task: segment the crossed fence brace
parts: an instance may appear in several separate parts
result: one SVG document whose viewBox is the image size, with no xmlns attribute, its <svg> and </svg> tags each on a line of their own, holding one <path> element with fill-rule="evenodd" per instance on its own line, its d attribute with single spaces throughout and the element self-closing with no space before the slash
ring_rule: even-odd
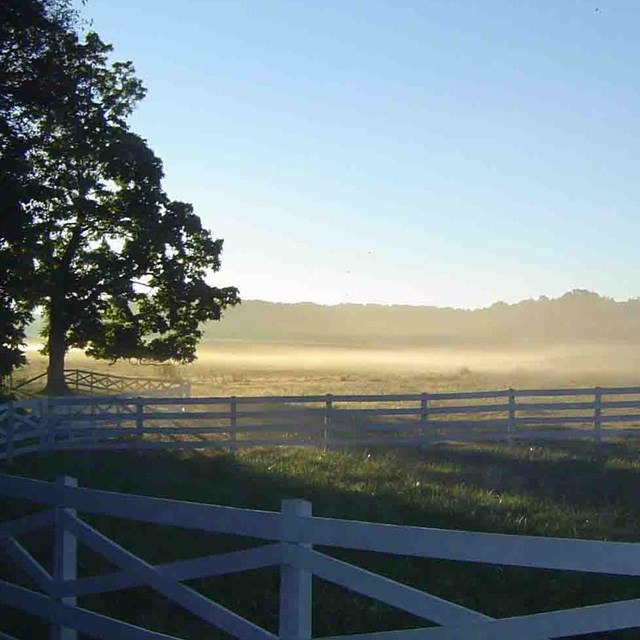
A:
<svg viewBox="0 0 640 640">
<path fill-rule="evenodd" d="M 315 550 L 313 545 L 359 549 L 400 555 L 640 577 L 640 544 L 592 541 L 452 531 L 313 517 L 310 502 L 285 499 L 280 513 L 240 509 L 78 488 L 74 479 L 60 476 L 54 484 L 0 474 L 0 494 L 48 505 L 53 508 L 0 524 L 0 546 L 41 591 L 37 592 L 0 579 L 0 602 L 49 620 L 56 640 L 74 640 L 80 631 L 100 638 L 145 639 L 173 639 L 177 637 L 145 629 L 77 606 L 78 597 L 147 585 L 193 614 L 241 640 L 303 640 L 311 638 L 312 579 L 313 575 L 441 626 L 355 636 L 359 640 L 411 640 L 512 639 L 539 640 L 640 626 L 640 599 L 498 619 L 400 583 Z M 157 565 L 151 565 L 80 519 L 78 511 L 212 532 L 241 535 L 266 540 L 267 544 L 249 549 Z M 183 581 L 273 566 L 280 566 L 280 608 L 278 636 L 270 632 L 184 585 Z M 47 527 L 54 527 L 54 557 L 50 574 L 17 539 L 21 534 Z M 77 577 L 77 543 L 84 544 L 119 568 L 100 575 Z M 321 640 L 345 640 L 354 636 L 332 636 Z"/>
</svg>

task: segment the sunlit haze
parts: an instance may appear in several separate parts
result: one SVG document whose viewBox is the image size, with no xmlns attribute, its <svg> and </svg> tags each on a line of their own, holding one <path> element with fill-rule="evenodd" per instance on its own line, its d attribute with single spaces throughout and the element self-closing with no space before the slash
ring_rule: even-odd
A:
<svg viewBox="0 0 640 640">
<path fill-rule="evenodd" d="M 640 3 L 635 0 L 513 2 L 509 0 L 430 2 L 422 0 L 222 1 L 90 0 L 80 10 L 102 37 L 115 46 L 114 59 L 132 59 L 148 90 L 131 123 L 164 161 L 168 194 L 192 203 L 206 225 L 226 243 L 216 284 L 238 286 L 243 298 L 282 301 L 406 303 L 472 308 L 586 288 L 620 300 L 638 296 L 640 270 L 637 162 L 640 48 Z"/>
</svg>

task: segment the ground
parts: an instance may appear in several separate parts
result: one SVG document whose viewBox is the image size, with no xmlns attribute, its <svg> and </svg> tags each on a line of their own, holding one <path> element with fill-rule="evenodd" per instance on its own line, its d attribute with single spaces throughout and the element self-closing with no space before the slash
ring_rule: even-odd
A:
<svg viewBox="0 0 640 640">
<path fill-rule="evenodd" d="M 426 450 L 379 450 L 321 451 L 314 449 L 259 448 L 227 452 L 130 454 L 126 453 L 62 454 L 19 458 L 13 465 L 2 464 L 0 472 L 51 479 L 57 472 L 75 475 L 83 486 L 244 507 L 277 510 L 281 499 L 293 497 L 311 500 L 315 515 L 451 529 L 640 542 L 640 508 L 636 499 L 640 478 L 640 441 L 609 442 L 600 455 L 589 442 L 518 445 L 439 445 Z M 313 393 L 384 393 L 521 387 L 638 384 L 629 360 L 636 356 L 611 347 L 592 350 L 497 352 L 396 350 L 288 345 L 249 345 L 224 344 L 181 372 L 196 382 L 194 393 L 212 395 L 251 395 Z M 498 617 L 640 597 L 640 579 L 622 578 L 411 559 L 328 549 L 329 553 L 432 593 Z M 88 517 L 91 523 L 151 563 L 245 547 L 249 541 Z M 412 627 L 422 623 L 413 618 L 320 581 L 315 582 L 314 636 Z M 193 639 L 219 637 L 144 588 L 85 599 L 82 604 L 141 625 Z M 277 628 L 277 572 L 263 570 L 247 574 L 195 581 L 190 585 L 271 630 Z M 19 635 L 29 628 L 32 638 L 47 637 L 44 627 L 13 613 L 1 618 L 0 629 Z M 80 553 L 82 571 L 93 572 L 104 568 L 89 552 Z M 126 375 L 140 375 L 140 366 L 121 364 L 107 370 Z M 72 353 L 68 367 L 88 367 L 94 363 Z M 638 638 L 635 630 L 594 638 Z M 34 554 L 47 547 L 47 539 L 33 539 Z M 30 374 L 44 362 L 31 356 Z M 19 507 L 9 503 L 4 515 Z"/>
<path fill-rule="evenodd" d="M 276 344 L 230 341 L 203 345 L 194 364 L 174 368 L 174 374 L 193 381 L 193 395 L 282 395 L 340 393 L 402 393 L 512 388 L 635 385 L 640 383 L 640 345 L 612 343 L 595 344 L 587 343 L 559 346 L 539 346 L 525 345 L 502 348 L 488 345 L 483 347 L 406 347 L 375 345 Z M 168 373 L 165 369 L 122 362 L 112 365 L 87 358 L 79 351 L 72 351 L 67 357 L 67 368 L 89 368 L 120 375 L 159 377 Z M 26 379 L 46 370 L 46 361 L 32 345 L 27 366 L 15 375 L 15 380 Z"/>
</svg>

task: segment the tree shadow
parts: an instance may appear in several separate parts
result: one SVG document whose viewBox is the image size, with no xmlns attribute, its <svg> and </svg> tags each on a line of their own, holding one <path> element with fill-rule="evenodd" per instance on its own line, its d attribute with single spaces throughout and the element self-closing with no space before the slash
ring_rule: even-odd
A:
<svg viewBox="0 0 640 640">
<path fill-rule="evenodd" d="M 618 540 L 637 541 L 640 537 L 640 504 L 636 501 L 640 477 L 640 441 L 605 442 L 600 449 L 588 442 L 556 442 L 552 445 L 542 442 L 532 442 L 510 447 L 449 445 L 421 451 L 416 454 L 404 453 L 427 464 L 440 463 L 445 460 L 461 470 L 444 478 L 442 482 L 474 484 L 478 489 L 526 496 L 554 503 L 567 508 L 606 512 L 617 521 L 607 524 L 608 536 Z"/>
<path fill-rule="evenodd" d="M 562 482 L 568 499 L 586 500 L 578 483 L 575 488 L 565 477 L 584 476 L 587 488 L 596 485 L 604 472 L 608 483 L 629 481 L 636 477 L 630 470 L 606 468 L 604 460 L 591 462 L 589 448 L 555 446 L 557 458 L 508 450 L 443 446 L 416 453 L 392 451 L 321 452 L 317 450 L 268 449 L 235 455 L 223 452 L 195 453 L 174 452 L 132 453 L 70 453 L 18 459 L 12 466 L 2 465 L 1 472 L 51 479 L 59 472 L 77 477 L 80 486 L 216 504 L 277 511 L 283 498 L 302 498 L 312 502 L 315 516 L 469 530 L 538 533 L 533 522 L 528 528 L 495 516 L 499 512 L 483 508 L 473 491 L 467 494 L 459 487 L 482 489 L 499 482 L 507 486 L 514 473 L 525 479 L 521 492 L 546 499 L 549 486 L 533 484 L 533 479 L 548 476 L 547 483 Z M 624 578 L 419 559 L 330 548 L 330 554 L 457 603 L 499 617 L 640 597 L 640 581 Z M 87 518 L 92 524 L 150 562 L 160 562 L 252 546 L 256 541 L 103 518 Z M 426 626 L 423 621 L 316 579 L 314 583 L 314 635 L 332 635 Z M 275 632 L 277 624 L 278 572 L 272 569 L 196 581 L 196 588 L 222 604 Z M 205 630 L 141 588 L 107 598 L 95 595 L 86 605 L 139 625 L 154 619 L 153 629 L 192 638 L 228 636 Z M 424 485 L 407 488 L 394 483 L 394 472 L 403 472 L 402 464 L 424 469 Z M 593 638 L 636 638 L 637 631 L 587 636 Z M 597 505 L 616 492 L 611 487 L 599 496 Z M 616 494 L 618 500 L 631 497 L 633 491 L 627 488 Z M 349 481 L 338 482 L 338 473 L 352 476 Z M 626 507 L 637 513 L 632 500 Z M 363 488 L 362 477 L 371 479 Z"/>
</svg>

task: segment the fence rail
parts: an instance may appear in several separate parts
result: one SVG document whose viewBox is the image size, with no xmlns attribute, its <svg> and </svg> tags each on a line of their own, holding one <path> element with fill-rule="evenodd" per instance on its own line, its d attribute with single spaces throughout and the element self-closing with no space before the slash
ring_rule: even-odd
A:
<svg viewBox="0 0 640 640">
<path fill-rule="evenodd" d="M 190 396 L 190 383 L 187 381 L 148 377 L 128 377 L 102 373 L 90 370 L 74 369 L 64 369 L 64 380 L 69 388 L 77 392 L 85 392 L 91 394 L 101 393 L 114 394 L 126 394 L 132 392 L 145 392 L 153 395 Z M 44 380 L 48 373 L 44 372 L 9 387 L 9 392 L 30 395 L 27 388 L 36 382 Z"/>
<path fill-rule="evenodd" d="M 599 444 L 607 437 L 640 436 L 640 387 L 596 388 L 584 389 L 539 389 L 409 394 L 239 397 L 186 397 L 76 396 L 34 399 L 0 405 L 0 459 L 35 451 L 89 449 L 230 448 L 265 445 L 338 447 L 351 446 L 418 446 L 447 441 L 495 441 L 513 443 L 541 439 L 590 439 Z"/>
<path fill-rule="evenodd" d="M 442 640 L 523 638 L 537 640 L 640 627 L 640 599 L 498 619 L 419 590 L 318 551 L 313 546 L 353 549 L 398 555 L 542 569 L 640 577 L 640 544 L 480 533 L 314 517 L 310 503 L 300 500 L 283 500 L 280 512 L 260 511 L 80 488 L 72 477 L 59 477 L 52 483 L 0 474 L 0 495 L 41 505 L 45 510 L 20 518 L 0 521 L 0 548 L 37 590 L 0 579 L 0 603 L 48 620 L 56 637 L 75 640 L 79 631 L 98 638 L 175 639 L 95 612 L 83 606 L 83 597 L 141 586 L 150 587 L 199 618 L 241 640 L 306 640 L 312 637 L 312 575 L 397 608 L 435 625 L 418 629 L 362 634 L 356 637 L 371 640 Z M 155 565 L 149 564 L 89 524 L 79 514 L 96 514 L 165 526 L 250 537 L 267 542 L 260 547 Z M 279 626 L 277 636 L 182 583 L 192 579 L 275 566 L 280 567 Z M 48 571 L 18 538 L 24 534 L 44 528 L 53 528 L 53 569 Z M 79 576 L 76 551 L 81 543 L 116 567 L 95 575 Z M 353 636 L 335 636 L 322 640 L 346 640 Z"/>
</svg>

